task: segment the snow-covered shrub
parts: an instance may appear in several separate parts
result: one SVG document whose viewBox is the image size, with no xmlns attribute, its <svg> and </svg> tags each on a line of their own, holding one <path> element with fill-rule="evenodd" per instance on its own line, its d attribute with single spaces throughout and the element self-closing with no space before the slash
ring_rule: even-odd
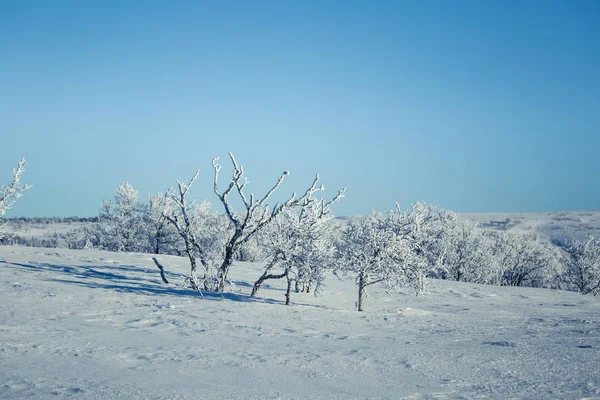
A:
<svg viewBox="0 0 600 400">
<path fill-rule="evenodd" d="M 63 238 L 65 242 L 67 248 L 72 249 L 79 249 L 99 247 L 99 240 L 97 237 L 98 230 L 94 227 L 84 227 L 70 230 L 63 234 Z"/>
<path fill-rule="evenodd" d="M 262 198 L 256 198 L 253 193 L 248 197 L 244 190 L 248 182 L 244 174 L 243 167 L 238 164 L 232 153 L 228 153 L 233 166 L 232 176 L 225 190 L 220 192 L 218 186 L 219 173 L 222 167 L 218 162 L 218 158 L 213 159 L 214 177 L 214 192 L 224 207 L 225 213 L 231 224 L 232 228 L 224 248 L 223 261 L 217 272 L 218 285 L 217 290 L 222 292 L 235 256 L 248 242 L 267 226 L 284 210 L 304 204 L 308 196 L 318 190 L 316 186 L 318 176 L 302 196 L 298 197 L 294 194 L 285 201 L 272 207 L 267 203 L 273 194 L 279 187 L 289 172 L 285 171 L 281 174 L 277 181 Z M 229 196 L 234 190 L 244 207 L 241 212 L 236 212 L 232 207 Z"/>
<path fill-rule="evenodd" d="M 145 230 L 145 226 L 143 218 L 143 206 L 138 200 L 138 191 L 132 187 L 129 183 L 122 183 L 117 188 L 113 200 L 106 200 L 102 202 L 102 206 L 99 215 L 99 221 L 96 227 L 95 238 L 98 242 L 99 248 L 111 251 L 142 252 L 146 252 L 150 250 Z"/>
<path fill-rule="evenodd" d="M 148 197 L 148 203 L 143 206 L 143 218 L 151 251 L 155 254 L 179 254 L 183 246 L 180 236 L 174 226 L 170 224 L 164 213 L 168 206 L 170 199 L 166 194 L 160 193 Z"/>
<path fill-rule="evenodd" d="M 541 242 L 536 235 L 528 234 L 524 235 L 501 232 L 502 233 L 488 233 L 493 242 L 493 251 L 502 272 L 501 284 L 508 286 L 525 286 L 544 287 L 555 286 L 558 278 L 562 273 L 562 265 L 559 260 L 560 256 L 558 249 L 548 243 Z"/>
<path fill-rule="evenodd" d="M 18 235 L 13 233 L 7 233 L 0 236 L 0 245 L 9 245 L 29 247 L 56 248 L 64 247 L 61 236 L 57 233 L 54 233 L 47 235 L 36 237 Z"/>
<path fill-rule="evenodd" d="M 502 271 L 497 258 L 494 254 L 494 241 L 484 231 L 476 230 L 468 220 L 455 225 L 450 229 L 446 231 L 438 243 L 440 247 L 438 251 L 441 255 L 437 271 L 438 277 L 445 279 L 483 284 L 491 284 L 500 285 L 502 278 Z"/>
<path fill-rule="evenodd" d="M 17 162 L 17 168 L 13 169 L 11 183 L 7 186 L 0 187 L 0 217 L 6 213 L 22 195 L 23 192 L 32 187 L 29 185 L 22 185 L 20 181 L 21 177 L 25 170 L 27 164 L 24 158 Z"/>
<path fill-rule="evenodd" d="M 456 229 L 458 224 L 456 213 L 446 210 L 439 209 L 433 205 L 421 202 L 418 202 L 413 206 L 418 208 L 421 219 L 429 222 L 422 225 L 420 231 L 414 234 L 414 238 L 418 241 L 418 250 L 420 254 L 424 256 L 428 263 L 430 268 L 429 275 L 438 276 L 443 275 L 443 271 L 440 271 L 441 264 L 447 252 L 447 237 Z"/>
<path fill-rule="evenodd" d="M 261 242 L 266 259 L 266 267 L 260 278 L 255 282 L 252 292 L 254 297 L 264 280 L 286 278 L 287 282 L 286 299 L 286 306 L 290 301 L 292 283 L 295 283 L 296 292 L 309 292 L 313 289 L 317 293 L 324 279 L 324 272 L 332 267 L 335 247 L 331 235 L 328 231 L 333 227 L 330 223 L 333 216 L 330 206 L 344 196 L 345 189 L 340 191 L 334 198 L 328 201 L 322 198 L 318 199 L 314 197 L 313 193 L 309 193 L 302 205 L 296 208 L 290 208 L 283 210 L 263 232 L 261 236 Z"/>
<path fill-rule="evenodd" d="M 589 236 L 586 241 L 573 240 L 568 242 L 564 249 L 566 256 L 566 269 L 563 278 L 569 286 L 584 294 L 600 295 L 600 239 Z"/>
<path fill-rule="evenodd" d="M 410 210 L 403 210 L 398 206 L 395 210 L 385 214 L 377 213 L 366 216 L 351 219 L 338 246 L 337 253 L 337 268 L 339 272 L 354 277 L 358 288 L 358 298 L 357 307 L 359 311 L 363 311 L 363 300 L 366 288 L 371 285 L 381 282 L 385 283 L 388 293 L 398 291 L 403 285 L 413 288 L 417 294 L 423 290 L 426 275 L 429 270 L 429 264 L 424 250 L 421 246 L 422 236 L 435 217 L 434 208 L 424 203 L 416 203 Z"/>
</svg>

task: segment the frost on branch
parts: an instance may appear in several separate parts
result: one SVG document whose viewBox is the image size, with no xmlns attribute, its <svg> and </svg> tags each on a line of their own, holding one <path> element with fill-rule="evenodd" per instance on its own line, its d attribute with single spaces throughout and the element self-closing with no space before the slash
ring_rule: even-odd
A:
<svg viewBox="0 0 600 400">
<path fill-rule="evenodd" d="M 148 196 L 148 203 L 144 208 L 144 220 L 147 230 L 147 234 L 150 248 L 153 254 L 169 254 L 178 253 L 180 242 L 180 238 L 178 233 L 173 226 L 167 219 L 164 214 L 165 210 L 168 209 L 171 199 L 164 193 L 159 193 L 153 196 Z"/>
<path fill-rule="evenodd" d="M 318 292 L 324 279 L 324 272 L 333 265 L 334 247 L 331 231 L 333 215 L 331 211 L 331 205 L 343 197 L 345 189 L 342 189 L 335 197 L 328 201 L 322 198 L 317 198 L 311 193 L 307 196 L 303 204 L 298 207 L 283 210 L 264 231 L 260 241 L 264 249 L 266 257 L 266 266 L 262 276 L 255 282 L 251 296 L 256 295 L 263 282 L 270 279 L 280 279 L 285 277 L 287 281 L 286 300 L 286 306 L 290 303 L 292 285 L 294 284 L 296 292 Z"/>
<path fill-rule="evenodd" d="M 19 160 L 17 164 L 17 168 L 13 169 L 11 183 L 7 186 L 2 186 L 0 189 L 0 216 L 4 216 L 5 212 L 11 208 L 17 200 L 17 199 L 21 197 L 23 192 L 32 187 L 29 185 L 22 185 L 20 181 L 21 177 L 25 170 L 27 164 L 25 158 Z"/>
<path fill-rule="evenodd" d="M 199 170 L 187 184 L 178 181 L 177 191 L 171 188 L 167 192 L 165 196 L 166 199 L 162 213 L 164 217 L 175 229 L 181 238 L 185 246 L 183 251 L 190 261 L 190 275 L 188 279 L 193 289 L 198 291 L 202 290 L 215 290 L 216 284 L 215 272 L 216 260 L 222 258 L 222 250 L 224 246 L 225 232 L 229 223 L 218 214 L 210 212 L 210 205 L 207 201 L 199 204 L 187 200 L 189 190 L 199 175 Z M 204 276 L 200 279 L 196 276 L 197 260 L 201 264 L 204 270 Z"/>
<path fill-rule="evenodd" d="M 221 192 L 219 188 L 219 174 L 222 168 L 217 158 L 213 159 L 214 177 L 214 192 L 222 203 L 227 217 L 232 225 L 232 231 L 225 245 L 223 261 L 217 272 L 218 291 L 223 291 L 235 254 L 259 232 L 277 218 L 284 210 L 303 205 L 312 194 L 322 188 L 316 186 L 318 175 L 314 180 L 311 186 L 299 197 L 294 194 L 282 203 L 270 206 L 268 202 L 270 198 L 290 172 L 284 171 L 273 186 L 267 192 L 263 197 L 255 197 L 253 193 L 248 196 L 245 189 L 248 182 L 244 174 L 243 167 L 238 164 L 233 154 L 229 153 L 233 169 L 231 179 L 225 189 Z M 236 212 L 232 207 L 229 196 L 233 193 L 240 199 L 244 207 L 241 212 Z"/>
<path fill-rule="evenodd" d="M 409 286 L 418 294 L 424 289 L 425 277 L 429 269 L 425 249 L 420 245 L 423 237 L 436 215 L 435 208 L 424 203 L 415 203 L 410 210 L 403 211 L 399 206 L 393 211 L 386 214 L 376 213 L 350 220 L 349 224 L 338 246 L 337 255 L 338 271 L 354 277 L 358 288 L 358 296 L 357 309 L 362 312 L 365 293 L 367 287 L 378 283 L 384 283 L 388 293 L 396 292 L 403 286 Z"/>
</svg>

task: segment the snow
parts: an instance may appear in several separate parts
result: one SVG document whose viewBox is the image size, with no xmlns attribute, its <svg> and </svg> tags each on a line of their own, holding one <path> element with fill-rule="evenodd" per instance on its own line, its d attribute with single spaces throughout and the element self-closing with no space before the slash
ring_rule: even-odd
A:
<svg viewBox="0 0 600 400">
<path fill-rule="evenodd" d="M 205 293 L 204 299 L 179 285 L 188 268 L 187 259 L 171 256 L 159 256 L 171 284 L 163 284 L 150 255 L 5 246 L 0 249 L 0 398 L 163 399 L 401 399 L 512 398 L 551 399 L 600 398 L 600 299 L 571 292 L 530 288 L 488 286 L 436 280 L 430 281 L 426 295 L 416 297 L 409 289 L 391 297 L 384 295 L 384 287 L 371 286 L 363 313 L 354 310 L 357 289 L 352 281 L 328 277 L 320 297 L 293 293 L 291 306 L 284 306 L 284 280 L 266 283 L 256 298 L 249 297 L 252 284 L 263 272 L 260 264 L 238 263 L 231 269 L 232 291 L 224 294 Z"/>
<path fill-rule="evenodd" d="M 600 237 L 600 211 L 571 211 L 569 212 L 548 212 L 526 213 L 468 213 L 458 214 L 460 219 L 467 219 L 476 223 L 479 228 L 486 229 L 499 229 L 515 233 L 534 233 L 540 236 L 544 240 L 562 243 L 569 239 L 585 240 L 588 235 L 592 235 L 596 237 Z M 498 222 L 506 222 L 507 217 L 509 219 L 508 224 L 504 224 L 497 225 Z"/>
</svg>

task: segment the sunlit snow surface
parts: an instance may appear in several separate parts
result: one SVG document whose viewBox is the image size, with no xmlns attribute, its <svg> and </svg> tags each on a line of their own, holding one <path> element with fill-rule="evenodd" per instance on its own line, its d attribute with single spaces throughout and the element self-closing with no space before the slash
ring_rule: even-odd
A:
<svg viewBox="0 0 600 400">
<path fill-rule="evenodd" d="M 199 295 L 180 286 L 188 267 L 185 259 L 171 256 L 159 257 L 169 272 L 170 285 L 163 284 L 150 255 L 11 247 L 0 247 L 0 399 L 49 399 L 60 398 L 103 399 L 451 399 L 526 399 L 559 399 L 600 398 L 600 299 L 575 293 L 543 289 L 498 287 L 433 280 L 426 295 L 417 298 L 409 291 L 387 298 L 382 288 L 371 288 L 362 313 L 354 311 L 356 292 L 353 282 L 329 277 L 321 297 L 294 293 L 291 306 L 283 306 L 283 282 L 273 281 L 263 287 L 257 298 L 249 297 L 251 283 L 260 276 L 260 264 L 237 263 L 232 270 L 234 285 L 229 293 Z"/>
</svg>

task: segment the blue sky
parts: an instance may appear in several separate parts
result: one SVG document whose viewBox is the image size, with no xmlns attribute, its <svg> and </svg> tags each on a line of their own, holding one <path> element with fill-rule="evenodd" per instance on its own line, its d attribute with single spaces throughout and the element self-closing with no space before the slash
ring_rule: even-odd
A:
<svg viewBox="0 0 600 400">
<path fill-rule="evenodd" d="M 128 181 L 143 194 L 160 192 L 201 170 L 193 195 L 220 207 L 212 193 L 212 157 L 220 156 L 228 175 L 227 152 L 232 151 L 245 168 L 252 190 L 261 195 L 284 169 L 292 173 L 281 188 L 281 196 L 304 190 L 317 172 L 330 195 L 347 186 L 347 197 L 335 207 L 336 215 L 357 215 L 423 200 L 458 212 L 512 212 L 598 209 L 600 202 L 600 1 L 308 1 L 180 2 L 0 1 L 0 182 L 8 183 L 11 169 L 22 156 L 30 162 L 23 181 L 35 185 L 6 216 L 96 216 L 101 199 L 111 198 L 118 183 Z"/>
</svg>

